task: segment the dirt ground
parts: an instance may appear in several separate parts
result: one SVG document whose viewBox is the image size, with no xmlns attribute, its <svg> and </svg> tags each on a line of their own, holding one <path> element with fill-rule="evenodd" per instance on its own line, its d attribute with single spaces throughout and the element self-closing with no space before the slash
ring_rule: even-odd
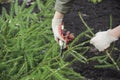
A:
<svg viewBox="0 0 120 80">
<path fill-rule="evenodd" d="M 89 2 L 87 1 L 89 0 L 75 0 L 75 1 L 73 5 L 72 9 L 69 13 L 65 15 L 64 22 L 67 30 L 71 31 L 76 36 L 86 30 L 86 28 L 81 21 L 78 15 L 79 10 L 83 15 L 83 17 L 87 24 L 92 28 L 94 33 L 95 33 L 99 31 L 103 31 L 109 29 L 110 23 L 110 15 L 112 15 L 112 27 L 115 27 L 120 24 L 120 0 L 103 0 L 103 2 L 97 4 L 93 4 Z M 107 68 L 101 69 L 96 69 L 92 67 L 97 63 L 95 62 L 91 62 L 88 64 L 83 64 L 77 61 L 73 63 L 72 66 L 75 71 L 81 74 L 87 78 L 86 80 L 120 80 L 120 72 L 114 69 Z M 120 40 L 119 40 L 115 42 L 115 46 L 120 50 Z M 89 57 L 95 56 L 94 52 L 90 51 L 91 52 L 88 52 L 86 56 Z M 115 56 L 113 57 L 116 58 L 120 56 L 120 52 L 114 52 L 115 53 L 111 55 Z M 1 13 L 1 6 L 3 6 L 7 8 L 8 11 L 9 9 L 8 4 L 3 4 L 5 5 L 0 5 L 0 15 Z M 80 40 L 84 41 L 84 39 L 82 39 Z M 38 9 L 34 10 L 37 11 L 37 10 Z"/>
<path fill-rule="evenodd" d="M 110 25 L 110 14 L 112 17 L 112 26 L 113 28 L 120 24 L 120 1 L 118 0 L 103 0 L 103 2 L 97 4 L 93 4 L 89 2 L 87 1 L 89 0 L 75 0 L 72 10 L 67 14 L 65 15 L 64 22 L 67 29 L 68 30 L 75 34 L 75 36 L 76 36 L 86 30 L 86 28 L 81 21 L 78 15 L 79 10 L 83 15 L 84 16 L 82 16 L 88 25 L 92 28 L 94 33 L 98 32 L 99 31 L 104 31 L 108 29 L 109 29 Z M 120 72 L 116 70 L 112 69 L 107 69 L 109 68 L 103 69 L 96 69 L 92 67 L 97 63 L 95 62 L 91 62 L 88 64 L 83 64 L 78 61 L 74 63 L 73 62 L 72 66 L 75 71 L 82 74 L 84 76 L 88 78 L 87 80 L 120 80 Z M 117 57 L 120 56 L 120 52 L 119 51 L 117 52 L 113 52 L 115 53 L 111 55 L 115 58 L 119 58 Z M 120 50 L 120 40 L 119 40 L 115 42 L 115 46 Z M 94 52 L 88 52 L 87 55 L 89 57 L 95 56 Z M 82 41 L 84 40 L 83 38 Z"/>
</svg>

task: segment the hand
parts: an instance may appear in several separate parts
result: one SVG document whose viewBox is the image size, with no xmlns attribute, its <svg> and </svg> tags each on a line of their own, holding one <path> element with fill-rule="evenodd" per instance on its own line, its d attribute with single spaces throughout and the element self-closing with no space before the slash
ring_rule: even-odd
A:
<svg viewBox="0 0 120 80">
<path fill-rule="evenodd" d="M 94 45 L 99 51 L 103 51 L 109 47 L 111 43 L 119 39 L 115 37 L 112 36 L 112 34 L 111 36 L 109 32 L 110 30 L 106 31 L 104 31 L 96 33 L 95 36 L 96 37 L 93 37 L 90 41 L 90 43 Z"/>
<path fill-rule="evenodd" d="M 52 22 L 52 28 L 55 40 L 58 42 L 60 40 L 65 41 L 63 37 L 62 30 L 62 19 L 53 19 Z"/>
<path fill-rule="evenodd" d="M 74 38 L 74 36 L 68 31 L 69 32 L 65 32 L 63 31 L 64 27 L 63 22 L 62 24 L 62 19 L 53 19 L 52 22 L 52 28 L 55 40 L 59 43 L 59 40 L 64 41 L 66 43 L 67 43 L 73 40 Z"/>
</svg>

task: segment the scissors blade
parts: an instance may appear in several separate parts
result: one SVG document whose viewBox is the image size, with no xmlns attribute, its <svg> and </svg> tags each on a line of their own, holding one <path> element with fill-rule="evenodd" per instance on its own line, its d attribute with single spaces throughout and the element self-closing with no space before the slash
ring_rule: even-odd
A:
<svg viewBox="0 0 120 80">
<path fill-rule="evenodd" d="M 60 47 L 60 56 L 63 56 L 64 49 L 66 48 L 66 45 L 64 41 L 59 41 Z"/>
<path fill-rule="evenodd" d="M 64 48 L 60 47 L 60 56 L 64 55 L 63 54 L 63 49 Z"/>
</svg>

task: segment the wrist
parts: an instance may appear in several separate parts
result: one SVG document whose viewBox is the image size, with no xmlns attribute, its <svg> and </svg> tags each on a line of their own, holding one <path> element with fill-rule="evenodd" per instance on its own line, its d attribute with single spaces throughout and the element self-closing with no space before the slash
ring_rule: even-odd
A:
<svg viewBox="0 0 120 80">
<path fill-rule="evenodd" d="M 118 25 L 118 26 L 110 30 L 110 34 L 115 37 L 118 38 L 120 38 L 120 25 Z"/>
<path fill-rule="evenodd" d="M 115 29 L 109 29 L 108 32 L 109 35 L 117 39 L 119 38 L 119 35 L 113 30 Z"/>
<path fill-rule="evenodd" d="M 64 14 L 57 11 L 56 11 L 54 15 L 53 19 L 63 19 L 64 15 Z"/>
</svg>

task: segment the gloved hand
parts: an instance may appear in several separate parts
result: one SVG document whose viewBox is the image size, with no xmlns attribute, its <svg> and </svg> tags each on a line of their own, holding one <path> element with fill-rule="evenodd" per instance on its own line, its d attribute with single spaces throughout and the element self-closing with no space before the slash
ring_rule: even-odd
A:
<svg viewBox="0 0 120 80">
<path fill-rule="evenodd" d="M 117 38 L 112 36 L 109 32 L 111 30 L 109 30 L 105 31 L 99 32 L 95 34 L 95 38 L 94 36 L 90 41 L 90 43 L 94 45 L 99 51 L 103 51 L 109 47 L 111 43 L 119 39 Z"/>
<path fill-rule="evenodd" d="M 52 22 L 52 28 L 55 40 L 59 43 L 59 40 L 64 41 L 66 44 L 74 39 L 74 36 L 68 31 L 69 32 L 65 32 L 63 31 L 64 27 L 64 26 L 62 22 L 62 19 L 53 19 Z"/>
<path fill-rule="evenodd" d="M 52 22 L 52 28 L 55 40 L 58 42 L 60 40 L 66 41 L 63 39 L 62 30 L 62 25 L 61 27 L 62 23 L 62 20 L 64 19 L 53 19 Z"/>
</svg>

